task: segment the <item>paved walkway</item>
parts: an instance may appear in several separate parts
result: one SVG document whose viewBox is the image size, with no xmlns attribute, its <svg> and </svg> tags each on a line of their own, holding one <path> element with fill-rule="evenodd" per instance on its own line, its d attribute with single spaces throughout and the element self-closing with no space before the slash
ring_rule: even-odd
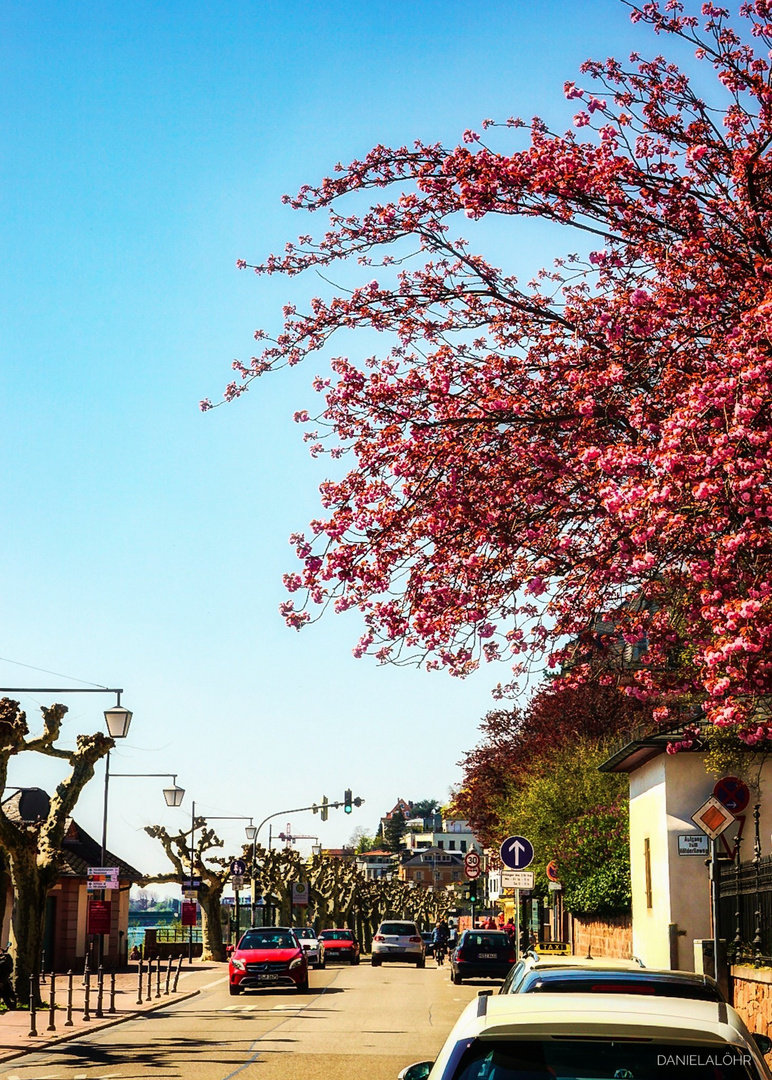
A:
<svg viewBox="0 0 772 1080">
<path fill-rule="evenodd" d="M 89 1020 L 84 1017 L 86 992 L 82 973 L 73 977 L 72 1025 L 68 1025 L 68 976 L 61 974 L 55 976 L 55 1008 L 53 1016 L 54 1031 L 49 1029 L 52 1022 L 50 1010 L 51 980 L 49 975 L 41 985 L 41 996 L 46 1006 L 36 1012 L 36 1035 L 31 1035 L 31 1013 L 25 1009 L 0 1013 L 0 1061 L 8 1060 L 31 1051 L 38 1051 L 53 1043 L 73 1039 L 85 1033 L 121 1023 L 139 1014 L 149 1012 L 195 995 L 201 990 L 227 978 L 227 964 L 195 961 L 191 965 L 184 960 L 180 973 L 176 993 L 172 993 L 177 965 L 175 960 L 170 975 L 168 996 L 166 992 L 167 961 L 162 963 L 159 994 L 158 972 L 154 964 L 150 987 L 146 966 L 143 972 L 141 996 L 139 990 L 138 964 L 130 965 L 130 969 L 115 974 L 114 1012 L 110 1012 L 110 975 L 105 975 L 101 1017 L 97 1016 L 98 1006 L 97 978 L 93 974 L 90 979 Z"/>
</svg>

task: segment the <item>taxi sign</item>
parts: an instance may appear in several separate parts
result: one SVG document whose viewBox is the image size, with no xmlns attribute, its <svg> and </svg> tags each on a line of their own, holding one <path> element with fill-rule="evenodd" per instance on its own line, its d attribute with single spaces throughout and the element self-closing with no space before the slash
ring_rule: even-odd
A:
<svg viewBox="0 0 772 1080">
<path fill-rule="evenodd" d="M 554 941 L 548 942 L 538 942 L 534 947 L 539 954 L 566 955 L 572 955 L 572 949 L 570 943 Z"/>
</svg>

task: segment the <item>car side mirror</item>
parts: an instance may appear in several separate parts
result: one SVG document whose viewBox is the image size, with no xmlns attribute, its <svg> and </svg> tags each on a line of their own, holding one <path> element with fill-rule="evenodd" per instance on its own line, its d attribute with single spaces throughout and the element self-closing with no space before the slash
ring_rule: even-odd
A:
<svg viewBox="0 0 772 1080">
<path fill-rule="evenodd" d="M 754 1033 L 753 1036 L 754 1041 L 757 1047 L 764 1056 L 772 1052 L 772 1038 L 766 1035 Z"/>
<path fill-rule="evenodd" d="M 231 955 L 235 950 L 235 946 L 231 944 L 226 947 L 226 953 L 227 955 Z"/>
<path fill-rule="evenodd" d="M 409 1066 L 402 1070 L 398 1075 L 398 1080 L 426 1080 L 433 1066 L 434 1062 L 430 1061 L 424 1061 Z"/>
</svg>

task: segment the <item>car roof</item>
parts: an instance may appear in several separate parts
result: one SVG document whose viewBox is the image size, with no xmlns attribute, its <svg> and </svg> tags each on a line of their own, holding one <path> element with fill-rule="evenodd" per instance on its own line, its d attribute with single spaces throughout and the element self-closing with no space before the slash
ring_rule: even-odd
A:
<svg viewBox="0 0 772 1080">
<path fill-rule="evenodd" d="M 576 955 L 567 955 L 561 956 L 550 954 L 537 954 L 530 951 L 524 959 L 531 962 L 534 970 L 543 970 L 554 967 L 562 968 L 569 967 L 574 968 L 616 970 L 648 970 L 643 968 L 641 962 L 635 958 L 583 957 Z"/>
<path fill-rule="evenodd" d="M 698 973 L 666 969 L 627 968 L 605 967 L 582 968 L 578 966 L 565 968 L 536 965 L 526 974 L 525 978 L 541 977 L 547 979 L 564 979 L 572 981 L 589 978 L 610 979 L 629 982 L 638 981 L 685 983 L 699 985 L 717 985 L 710 976 Z"/>
</svg>

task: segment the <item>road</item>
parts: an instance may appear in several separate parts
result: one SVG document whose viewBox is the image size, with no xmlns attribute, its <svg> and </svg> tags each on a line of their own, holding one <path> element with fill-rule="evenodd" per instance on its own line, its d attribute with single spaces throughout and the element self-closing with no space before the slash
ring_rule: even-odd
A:
<svg viewBox="0 0 772 1080">
<path fill-rule="evenodd" d="M 0 1080 L 228 1080 L 392 1080 L 405 1065 L 434 1057 L 465 1004 L 486 984 L 455 986 L 450 982 L 448 964 L 438 970 L 431 959 L 423 971 L 399 963 L 375 968 L 364 962 L 357 967 L 337 966 L 311 973 L 312 992 L 302 996 L 291 990 L 261 991 L 230 997 L 225 974 L 214 979 L 195 998 L 125 1023 L 0 1065 Z"/>
</svg>

